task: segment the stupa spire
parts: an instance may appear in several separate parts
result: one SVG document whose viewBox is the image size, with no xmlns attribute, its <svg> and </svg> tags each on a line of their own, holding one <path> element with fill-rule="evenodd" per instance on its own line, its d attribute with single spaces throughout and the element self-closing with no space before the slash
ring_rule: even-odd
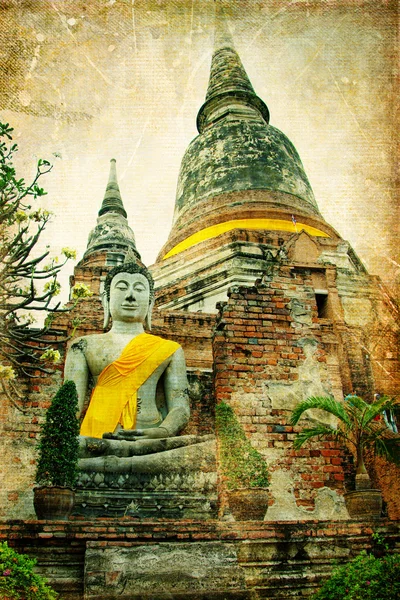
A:
<svg viewBox="0 0 400 600">
<path fill-rule="evenodd" d="M 235 49 L 233 39 L 221 4 L 216 1 L 214 32 L 214 48 L 211 66 L 208 88 L 206 95 L 206 100 L 221 93 L 233 90 L 242 90 L 255 94 L 254 90 L 238 54 Z"/>
<path fill-rule="evenodd" d="M 132 252 L 140 261 L 140 255 L 136 248 L 134 233 L 130 227 L 127 220 L 127 214 L 123 204 L 117 179 L 116 164 L 116 160 L 111 158 L 109 177 L 101 207 L 98 213 L 97 223 L 95 227 L 91 232 L 89 236 L 87 248 L 84 257 L 86 258 L 90 255 L 100 251 L 107 251 L 107 264 L 118 264 L 123 262 L 125 256 L 128 251 Z"/>
<path fill-rule="evenodd" d="M 228 24 L 226 17 L 225 17 L 222 5 L 220 1 L 215 0 L 214 27 L 214 52 L 222 48 L 226 47 L 234 49 L 234 42 Z"/>
<path fill-rule="evenodd" d="M 212 58 L 209 82 L 205 102 L 198 113 L 197 122 L 197 128 L 200 133 L 208 126 L 220 118 L 222 112 L 235 112 L 240 111 L 240 105 L 245 106 L 249 109 L 255 111 L 268 125 L 269 119 L 269 112 L 267 106 L 256 94 L 238 54 L 235 49 L 232 37 L 227 24 L 222 5 L 216 1 L 214 36 L 214 50 Z"/>
<path fill-rule="evenodd" d="M 109 177 L 104 197 L 101 208 L 99 212 L 99 216 L 109 212 L 118 213 L 126 218 L 127 214 L 124 208 L 118 183 L 117 178 L 116 163 L 116 159 L 112 158 L 110 162 L 110 168 Z"/>
</svg>

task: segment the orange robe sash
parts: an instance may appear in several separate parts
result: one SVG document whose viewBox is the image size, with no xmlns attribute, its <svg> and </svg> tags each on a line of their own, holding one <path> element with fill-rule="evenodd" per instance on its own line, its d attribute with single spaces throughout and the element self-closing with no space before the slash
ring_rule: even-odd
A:
<svg viewBox="0 0 400 600">
<path fill-rule="evenodd" d="M 105 432 L 113 432 L 119 422 L 124 429 L 134 429 L 136 423 L 137 409 L 137 391 L 159 366 L 179 348 L 179 344 L 147 333 L 142 333 L 130 341 L 121 353 L 120 357 L 105 368 L 99 376 L 97 383 L 92 393 L 89 406 L 81 426 L 80 435 L 101 438 Z"/>
</svg>

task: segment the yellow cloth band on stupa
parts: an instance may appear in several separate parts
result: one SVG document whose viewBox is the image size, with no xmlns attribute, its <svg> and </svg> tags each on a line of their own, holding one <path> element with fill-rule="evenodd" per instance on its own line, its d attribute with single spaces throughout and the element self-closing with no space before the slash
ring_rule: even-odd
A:
<svg viewBox="0 0 400 600">
<path fill-rule="evenodd" d="M 80 435 L 99 438 L 106 432 L 113 432 L 119 422 L 124 429 L 134 429 L 136 423 L 137 409 L 137 391 L 159 366 L 179 348 L 178 343 L 145 333 L 142 333 L 129 342 L 122 352 L 119 358 L 104 369 L 99 376 L 97 384 L 93 391 L 88 409 L 80 429 Z"/>
<path fill-rule="evenodd" d="M 298 222 L 295 224 L 291 221 L 280 219 L 239 219 L 222 223 L 208 227 L 190 236 L 178 244 L 164 255 L 163 260 L 173 256 L 201 242 L 218 236 L 234 229 L 252 229 L 289 231 L 295 233 L 299 232 L 303 230 L 313 236 L 326 237 L 330 237 L 328 234 L 314 227 Z"/>
</svg>

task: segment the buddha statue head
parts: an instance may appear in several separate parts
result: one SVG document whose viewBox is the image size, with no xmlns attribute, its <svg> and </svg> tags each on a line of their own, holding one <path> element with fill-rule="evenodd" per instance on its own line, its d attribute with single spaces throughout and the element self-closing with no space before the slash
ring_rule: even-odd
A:
<svg viewBox="0 0 400 600">
<path fill-rule="evenodd" d="M 104 330 L 109 326 L 110 317 L 115 321 L 123 321 L 127 322 L 138 321 L 144 324 L 147 329 L 151 330 L 151 316 L 154 303 L 154 284 L 152 276 L 146 267 L 135 262 L 128 262 L 113 268 L 106 276 L 102 298 L 104 310 Z"/>
</svg>

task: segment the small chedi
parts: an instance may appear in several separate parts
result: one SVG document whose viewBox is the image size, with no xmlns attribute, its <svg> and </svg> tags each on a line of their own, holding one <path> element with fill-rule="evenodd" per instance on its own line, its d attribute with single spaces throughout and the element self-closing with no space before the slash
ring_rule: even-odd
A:
<svg viewBox="0 0 400 600">
<path fill-rule="evenodd" d="M 77 386 L 80 414 L 83 409 L 90 379 L 95 384 L 80 431 L 80 485 L 87 490 L 81 494 L 77 510 L 85 513 L 108 514 L 125 513 L 128 505 L 142 515 L 147 513 L 140 503 L 141 495 L 150 487 L 164 490 L 162 481 L 168 476 L 179 473 L 179 488 L 192 486 L 194 478 L 214 464 L 215 449 L 213 436 L 179 435 L 189 421 L 188 385 L 184 352 L 179 344 L 145 332 L 144 324 L 149 328 L 154 296 L 153 280 L 148 270 L 135 262 L 129 262 L 111 269 L 106 278 L 103 295 L 103 304 L 105 313 L 104 328 L 112 321 L 111 329 L 107 333 L 84 336 L 73 341 L 67 354 L 65 366 L 65 380 L 73 380 Z M 152 494 L 151 504 L 163 505 L 158 494 Z M 173 510 L 168 502 L 163 508 L 169 514 Z M 191 503 L 188 509 L 190 515 L 195 509 Z M 101 498 L 92 493 L 97 488 Z M 133 493 L 129 503 L 126 493 Z M 197 503 L 204 504 L 204 498 L 200 497 Z M 123 491 L 122 496 L 115 489 Z"/>
</svg>

